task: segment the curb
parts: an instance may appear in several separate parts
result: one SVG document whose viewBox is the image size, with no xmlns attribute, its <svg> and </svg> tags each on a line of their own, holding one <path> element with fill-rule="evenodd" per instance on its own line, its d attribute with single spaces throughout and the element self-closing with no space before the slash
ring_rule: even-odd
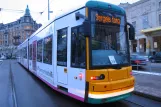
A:
<svg viewBox="0 0 161 107">
<path fill-rule="evenodd" d="M 137 91 L 133 91 L 133 94 L 141 96 L 147 98 L 160 102 L 161 102 L 161 97 L 153 96 L 154 95 L 147 94 Z"/>
</svg>

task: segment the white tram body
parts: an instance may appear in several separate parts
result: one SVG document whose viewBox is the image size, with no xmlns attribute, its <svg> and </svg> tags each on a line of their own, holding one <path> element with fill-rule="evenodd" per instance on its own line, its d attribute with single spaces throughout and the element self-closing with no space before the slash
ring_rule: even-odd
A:
<svg viewBox="0 0 161 107">
<path fill-rule="evenodd" d="M 108 98 L 115 97 L 125 94 L 127 94 L 133 91 L 133 86 L 131 83 L 132 88 L 127 88 L 127 90 L 121 91 L 117 91 L 116 93 L 112 93 L 112 91 L 107 93 L 103 92 L 103 94 L 99 94 L 99 92 L 94 92 L 88 93 L 88 87 L 86 79 L 88 77 L 86 72 L 89 70 L 88 67 L 87 63 L 82 63 L 81 62 L 80 67 L 75 66 L 71 61 L 73 56 L 71 52 L 73 52 L 72 49 L 73 48 L 71 43 L 72 39 L 71 35 L 73 35 L 77 32 L 77 35 L 82 35 L 83 28 L 82 27 L 84 22 L 86 18 L 83 18 L 83 15 L 87 17 L 88 9 L 89 8 L 86 3 L 84 6 L 71 11 L 50 21 L 49 23 L 41 27 L 21 44 L 18 47 L 18 51 L 20 55 L 18 62 L 34 74 L 44 82 L 54 89 L 62 93 L 70 96 L 83 102 L 96 103 L 100 103 L 111 102 L 109 101 L 104 101 L 98 102 L 94 100 L 89 100 L 88 98 L 96 99 L 100 100 Z M 101 3 L 105 5 L 109 5 L 106 3 L 95 1 L 90 1 L 89 0 L 88 5 L 96 5 L 97 3 Z M 86 59 L 89 54 L 86 50 Z M 94 75 L 99 74 L 97 71 Z M 80 14 L 78 16 L 78 18 L 76 14 Z M 129 69 L 128 67 L 129 71 L 130 73 L 130 67 Z M 101 90 L 100 93 L 102 93 Z M 76 60 L 78 59 L 73 59 Z M 89 60 L 84 60 L 87 61 Z M 90 79 L 89 82 L 91 81 Z M 92 84 L 94 83 L 93 81 Z"/>
<path fill-rule="evenodd" d="M 80 8 L 80 9 L 63 17 L 61 17 L 61 16 L 52 21 L 48 24 L 45 26 L 43 26 L 26 40 L 18 47 L 18 50 L 25 50 L 25 48 L 27 49 L 27 57 L 21 57 L 19 61 L 24 67 L 28 69 L 41 79 L 46 83 L 51 86 L 55 88 L 55 89 L 59 87 L 58 86 L 68 89 L 68 94 L 74 97 L 78 97 L 82 102 L 85 94 L 85 69 L 81 69 L 71 67 L 70 64 L 71 46 L 71 42 L 67 42 L 67 51 L 68 49 L 67 56 L 67 66 L 61 66 L 57 65 L 57 31 L 63 29 L 67 30 L 66 31 L 66 34 L 63 36 L 66 36 L 67 40 L 67 41 L 71 41 L 71 28 L 77 26 L 81 25 L 84 21 L 84 19 L 76 20 L 75 18 L 75 14 L 76 12 L 80 12 L 81 14 L 85 15 L 85 8 Z M 42 45 L 48 37 L 51 37 L 52 41 L 52 53 L 50 53 L 50 55 L 52 54 L 52 63 L 48 64 L 49 63 L 43 63 L 43 55 L 45 54 L 43 50 L 42 49 L 41 61 L 37 61 L 37 43 L 42 40 Z M 30 50 L 32 50 L 31 55 L 32 53 L 32 58 L 30 58 Z M 82 75 L 82 79 L 79 78 L 80 75 Z M 21 54 L 25 56 L 25 52 Z M 77 80 L 74 78 L 78 77 L 78 79 Z M 30 47 L 28 48 L 25 47 Z M 29 65 L 28 63 L 29 60 Z M 68 71 L 63 71 L 66 70 Z"/>
</svg>

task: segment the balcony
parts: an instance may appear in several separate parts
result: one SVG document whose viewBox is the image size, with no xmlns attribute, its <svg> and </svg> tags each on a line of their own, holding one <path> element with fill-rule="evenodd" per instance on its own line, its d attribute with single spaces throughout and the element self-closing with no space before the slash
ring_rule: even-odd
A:
<svg viewBox="0 0 161 107">
<path fill-rule="evenodd" d="M 13 44 L 16 46 L 20 44 L 20 36 L 19 35 L 17 36 L 13 36 L 14 40 L 13 39 Z"/>
<path fill-rule="evenodd" d="M 13 36 L 14 39 L 17 40 L 15 39 L 20 39 L 20 35 L 16 35 L 18 36 Z"/>
</svg>

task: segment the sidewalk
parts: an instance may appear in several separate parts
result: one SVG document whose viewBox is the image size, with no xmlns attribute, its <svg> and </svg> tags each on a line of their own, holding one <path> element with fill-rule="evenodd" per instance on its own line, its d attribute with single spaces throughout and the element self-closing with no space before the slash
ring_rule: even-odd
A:
<svg viewBox="0 0 161 107">
<path fill-rule="evenodd" d="M 157 100 L 161 102 L 161 73 L 156 73 L 152 72 L 142 71 L 133 70 L 133 74 L 135 77 L 136 81 L 135 85 L 135 89 L 134 94 L 138 94 L 142 96 L 148 97 L 152 99 Z"/>
</svg>

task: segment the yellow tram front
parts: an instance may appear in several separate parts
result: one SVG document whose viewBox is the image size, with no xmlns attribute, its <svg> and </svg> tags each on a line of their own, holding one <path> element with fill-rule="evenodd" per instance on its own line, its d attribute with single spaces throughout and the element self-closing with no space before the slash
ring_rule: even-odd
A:
<svg viewBox="0 0 161 107">
<path fill-rule="evenodd" d="M 88 2 L 86 5 L 86 19 L 84 23 L 84 29 L 86 40 L 86 82 L 85 101 L 89 103 L 93 103 L 98 104 L 100 103 L 111 102 L 123 99 L 131 95 L 130 94 L 134 89 L 135 78 L 132 75 L 132 68 L 130 64 L 129 40 L 130 37 L 131 41 L 134 37 L 134 29 L 131 25 L 126 22 L 126 17 L 125 12 L 122 8 L 109 4 L 98 2 L 95 4 L 93 1 L 92 3 Z M 130 28 L 127 26 L 130 25 Z"/>
</svg>

